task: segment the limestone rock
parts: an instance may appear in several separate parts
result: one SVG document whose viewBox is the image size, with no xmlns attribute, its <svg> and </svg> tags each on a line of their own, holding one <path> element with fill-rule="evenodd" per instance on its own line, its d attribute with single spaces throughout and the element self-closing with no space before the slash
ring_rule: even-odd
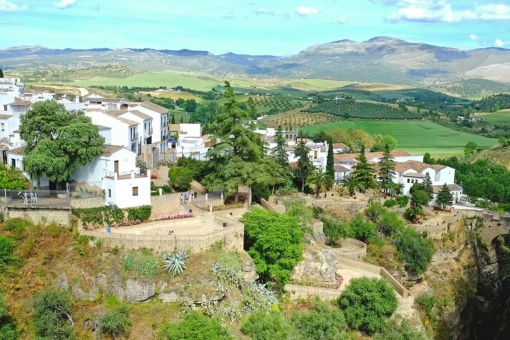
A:
<svg viewBox="0 0 510 340">
<path fill-rule="evenodd" d="M 153 297 L 156 293 L 155 290 L 156 286 L 155 282 L 146 283 L 135 280 L 129 279 L 126 282 L 126 286 L 125 293 L 126 299 L 130 302 L 141 302 L 146 301 Z"/>
<path fill-rule="evenodd" d="M 158 294 L 158 298 L 163 302 L 168 303 L 175 303 L 180 301 L 181 300 L 181 296 L 180 296 L 175 292 L 171 291 L 173 292 L 166 293 L 162 293 Z"/>
</svg>

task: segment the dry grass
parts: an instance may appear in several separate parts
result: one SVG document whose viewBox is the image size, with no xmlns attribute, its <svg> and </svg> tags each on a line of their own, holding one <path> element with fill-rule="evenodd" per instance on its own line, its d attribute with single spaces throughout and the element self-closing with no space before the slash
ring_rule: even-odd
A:
<svg viewBox="0 0 510 340">
<path fill-rule="evenodd" d="M 315 125 L 320 124 L 325 124 L 337 122 L 341 120 L 339 117 L 333 115 L 322 113 L 313 113 L 301 112 L 304 108 L 299 108 L 280 114 L 272 115 L 262 121 L 269 127 L 277 128 L 278 126 L 287 127 L 297 128 L 305 126 Z"/>
</svg>

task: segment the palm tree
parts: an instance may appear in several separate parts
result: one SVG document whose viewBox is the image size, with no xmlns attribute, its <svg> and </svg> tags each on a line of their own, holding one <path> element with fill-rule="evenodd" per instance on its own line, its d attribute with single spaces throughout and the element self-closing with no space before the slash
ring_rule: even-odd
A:
<svg viewBox="0 0 510 340">
<path fill-rule="evenodd" d="M 355 190 L 360 188 L 361 186 L 360 182 L 358 180 L 355 176 L 351 175 L 347 175 L 342 179 L 342 183 L 345 188 L 349 191 L 349 195 L 352 196 L 354 196 L 355 192 Z"/>
<path fill-rule="evenodd" d="M 306 180 L 306 184 L 312 188 L 313 188 L 316 193 L 316 196 L 318 199 L 319 195 L 326 183 L 327 178 L 327 173 L 323 172 L 322 169 L 318 169 L 318 170 L 313 172 L 308 176 Z"/>
</svg>

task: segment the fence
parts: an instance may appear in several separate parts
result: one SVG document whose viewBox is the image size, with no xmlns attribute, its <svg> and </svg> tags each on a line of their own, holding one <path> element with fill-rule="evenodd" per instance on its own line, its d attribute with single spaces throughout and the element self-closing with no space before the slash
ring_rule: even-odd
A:
<svg viewBox="0 0 510 340">
<path fill-rule="evenodd" d="M 70 192 L 66 190 L 35 189 L 27 190 L 0 189 L 3 193 L 2 201 L 7 208 L 12 207 L 34 206 L 43 207 L 70 207 Z"/>
</svg>

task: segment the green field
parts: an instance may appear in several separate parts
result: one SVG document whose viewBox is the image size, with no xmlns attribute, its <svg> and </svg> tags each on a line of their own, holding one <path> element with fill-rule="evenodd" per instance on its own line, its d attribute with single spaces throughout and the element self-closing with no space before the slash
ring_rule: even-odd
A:
<svg viewBox="0 0 510 340">
<path fill-rule="evenodd" d="M 209 91 L 214 87 L 223 85 L 221 80 L 216 80 L 210 77 L 203 77 L 195 75 L 171 72 L 163 72 L 159 73 L 140 73 L 124 78 L 113 78 L 98 76 L 85 80 L 76 81 L 75 84 L 79 86 L 90 86 L 94 85 L 101 86 L 116 86 L 139 87 L 154 87 L 165 86 L 169 88 L 180 86 L 201 91 Z"/>
<path fill-rule="evenodd" d="M 497 112 L 486 114 L 480 116 L 478 117 L 493 124 L 510 124 L 510 110 L 502 110 Z"/>
<path fill-rule="evenodd" d="M 312 135 L 320 131 L 326 131 L 338 128 L 346 130 L 351 129 L 361 129 L 372 135 L 379 134 L 388 134 L 393 136 L 397 140 L 398 144 L 397 149 L 403 149 L 415 155 L 421 155 L 428 151 L 434 157 L 443 157 L 462 154 L 465 146 L 468 142 L 472 141 L 481 147 L 491 147 L 497 144 L 497 140 L 453 130 L 438 124 L 428 121 L 360 121 L 351 120 L 338 123 L 311 126 L 301 129 L 305 135 Z"/>
</svg>

